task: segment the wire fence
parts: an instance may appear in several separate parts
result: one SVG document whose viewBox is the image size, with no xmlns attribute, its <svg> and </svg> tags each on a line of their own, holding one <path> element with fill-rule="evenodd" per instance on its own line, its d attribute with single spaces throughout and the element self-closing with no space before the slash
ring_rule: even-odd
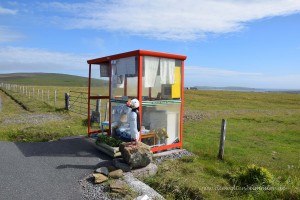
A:
<svg viewBox="0 0 300 200">
<path fill-rule="evenodd" d="M 70 111 L 74 113 L 82 115 L 87 116 L 88 104 L 88 93 L 84 92 L 82 92 L 70 91 L 70 92 L 65 94 L 66 105 L 65 107 Z"/>
<path fill-rule="evenodd" d="M 72 91 L 65 93 L 60 90 L 59 94 L 56 89 L 46 89 L 41 87 L 21 85 L 15 84 L 4 83 L 0 83 L 0 88 L 5 91 L 10 92 L 17 93 L 24 96 L 29 99 L 36 99 L 46 103 L 49 105 L 54 106 L 55 108 L 59 107 L 63 107 L 63 100 L 64 98 L 64 108 L 69 111 L 83 116 L 88 116 L 88 93 L 84 92 Z M 98 100 L 91 100 L 90 105 L 90 111 L 91 115 L 100 116 L 100 112 L 101 100 L 97 99 Z M 63 97 L 63 92 L 65 96 Z"/>
<path fill-rule="evenodd" d="M 65 108 L 71 112 L 85 116 L 89 115 L 88 114 L 87 112 L 88 110 L 88 93 L 84 92 L 70 91 L 69 93 L 65 93 Z M 90 104 L 90 112 L 91 114 L 96 112 L 99 113 L 100 113 L 101 100 L 99 99 L 92 101 L 91 99 Z"/>
<path fill-rule="evenodd" d="M 30 86 L 14 84 L 4 83 L 0 83 L 0 88 L 7 91 L 18 93 L 28 98 L 29 99 L 35 99 L 40 100 L 47 103 L 48 104 L 53 106 L 56 107 L 57 101 L 57 93 L 56 89 L 52 90 L 43 88 L 38 88 L 34 86 Z"/>
</svg>

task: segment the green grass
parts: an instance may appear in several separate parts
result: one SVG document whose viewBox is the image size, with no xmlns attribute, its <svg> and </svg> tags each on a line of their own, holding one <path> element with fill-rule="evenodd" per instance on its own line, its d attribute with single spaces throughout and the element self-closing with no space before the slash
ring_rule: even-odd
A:
<svg viewBox="0 0 300 200">
<path fill-rule="evenodd" d="M 202 113 L 205 117 L 200 120 L 186 120 L 184 124 L 184 148 L 196 154 L 197 158 L 192 162 L 183 162 L 179 160 L 165 162 L 159 168 L 158 175 L 144 180 L 170 199 L 288 199 L 300 199 L 300 145 L 300 95 L 279 93 L 254 93 L 211 91 L 185 91 L 185 110 L 187 115 L 195 115 Z M 236 176 L 248 166 L 253 164 L 265 168 L 275 177 L 274 190 L 268 191 L 251 191 L 225 190 L 234 187 Z M 227 119 L 227 128 L 224 161 L 217 160 L 221 123 L 222 118 Z"/>
<path fill-rule="evenodd" d="M 48 103 L 42 100 L 26 96 L 17 92 L 11 91 L 6 91 L 7 94 L 0 90 L 0 93 L 2 101 L 2 110 L 0 114 L 1 129 L 0 130 L 0 140 L 5 141 L 33 142 L 55 140 L 65 136 L 80 135 L 85 135 L 87 132 L 87 127 L 84 122 L 86 117 L 68 112 L 64 110 L 64 92 L 68 91 L 66 87 L 57 87 L 57 102 L 55 106 L 53 102 Z M 45 116 L 46 120 L 40 120 L 41 116 Z M 83 88 L 72 88 L 79 91 Z M 48 119 L 48 115 L 52 116 Z M 53 116 L 54 120 L 51 120 Z"/>
<path fill-rule="evenodd" d="M 145 180 L 150 185 L 156 189 L 168 199 L 300 199 L 300 111 L 300 95 L 283 93 L 263 93 L 212 91 L 185 91 L 185 115 L 190 116 L 184 123 L 184 147 L 195 154 L 196 158 L 186 158 L 164 162 L 159 168 L 158 174 Z M 56 88 L 58 100 L 54 108 L 53 99 L 45 103 L 40 100 L 28 98 L 15 92 L 9 92 L 15 99 L 30 111 L 25 110 L 10 98 L 0 92 L 2 99 L 2 110 L 0 114 L 1 126 L 5 120 L 17 118 L 22 115 L 53 114 L 60 116 L 63 120 L 44 122 L 36 124 L 31 124 L 19 122 L 6 124 L 0 128 L 0 140 L 11 141 L 45 141 L 54 140 L 64 136 L 86 134 L 87 130 L 85 117 L 70 113 L 63 110 L 64 104 L 64 92 L 77 91 L 87 92 L 87 87 L 47 86 L 34 86 L 36 91 L 40 89 L 49 90 L 53 93 Z M 273 189 L 269 191 L 265 190 L 236 190 L 239 174 L 253 164 L 267 170 L 274 178 Z M 225 154 L 223 162 L 217 159 L 221 124 L 221 119 L 227 119 L 227 131 L 225 145 Z M 94 86 L 92 94 L 105 94 L 108 92 Z"/>
<path fill-rule="evenodd" d="M 54 86 L 27 86 L 27 91 L 31 93 L 30 96 L 23 94 L 23 90 L 3 90 L 1 93 L 2 101 L 2 112 L 0 112 L 0 122 L 6 125 L 0 127 L 0 140 L 5 141 L 20 141 L 27 142 L 56 140 L 64 136 L 81 135 L 87 135 L 87 118 L 88 117 L 71 112 L 65 110 L 65 93 L 70 93 L 73 101 L 80 94 L 73 91 L 87 93 L 87 87 L 76 87 Z M 53 114 L 59 118 L 55 121 L 43 122 L 34 123 L 34 119 L 27 124 L 23 118 L 38 118 L 39 114 L 48 115 Z M 76 112 L 83 114 L 87 114 L 87 100 L 77 100 L 83 102 L 83 108 L 77 108 Z M 108 93 L 100 87 L 91 87 L 91 94 Z M 102 111 L 106 109 L 106 100 L 102 100 L 101 105 Z M 21 118 L 21 122 L 11 123 L 7 123 L 5 122 L 10 121 Z M 91 109 L 94 109 L 96 103 L 93 99 L 91 102 Z M 93 124 L 93 128 L 99 130 L 99 124 Z M 56 102 L 54 105 L 54 91 L 56 91 Z M 47 92 L 49 90 L 50 98 L 48 102 L 47 96 Z M 42 89 L 44 95 L 42 100 L 41 94 Z M 34 87 L 34 97 L 31 96 Z M 39 91 L 39 98 L 38 95 L 38 89 Z"/>
</svg>

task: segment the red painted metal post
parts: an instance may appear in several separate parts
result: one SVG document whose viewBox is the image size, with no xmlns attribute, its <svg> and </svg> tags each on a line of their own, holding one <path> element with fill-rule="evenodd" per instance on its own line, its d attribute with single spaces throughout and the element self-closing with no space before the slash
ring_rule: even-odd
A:
<svg viewBox="0 0 300 200">
<path fill-rule="evenodd" d="M 109 75 L 110 73 L 109 78 L 109 128 L 108 132 L 109 130 L 108 134 L 110 137 L 111 133 L 111 121 L 112 123 L 111 112 L 112 112 L 111 109 L 111 101 L 112 93 L 111 89 L 112 90 L 111 86 L 112 72 L 112 67 L 111 60 L 109 60 Z"/>
<path fill-rule="evenodd" d="M 91 79 L 91 64 L 89 64 L 89 71 L 88 86 L 88 136 L 90 136 L 90 130 L 91 132 L 90 127 L 90 93 Z"/>
<path fill-rule="evenodd" d="M 181 73 L 181 102 L 180 119 L 180 147 L 182 150 L 183 138 L 183 127 L 184 111 L 184 60 L 182 60 Z"/>
<path fill-rule="evenodd" d="M 143 74 L 142 70 L 143 56 L 139 55 L 138 56 L 138 89 L 137 87 L 138 91 L 138 99 L 140 103 L 139 111 L 140 115 L 140 127 L 142 127 L 142 86 L 143 88 L 142 81 L 142 74 Z M 141 131 L 140 134 L 139 141 L 141 141 Z"/>
</svg>

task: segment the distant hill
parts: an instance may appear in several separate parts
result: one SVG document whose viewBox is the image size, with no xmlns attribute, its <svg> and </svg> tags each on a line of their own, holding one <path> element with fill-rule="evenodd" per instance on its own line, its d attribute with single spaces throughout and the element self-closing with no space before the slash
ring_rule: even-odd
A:
<svg viewBox="0 0 300 200">
<path fill-rule="evenodd" d="M 191 87 L 198 90 L 214 90 L 231 91 L 248 92 L 279 92 L 290 93 L 294 93 L 299 94 L 300 92 L 300 90 L 276 89 L 267 89 L 257 88 L 239 87 L 232 86 L 230 87 L 219 87 L 201 86 L 197 86 L 195 87 Z"/>
<path fill-rule="evenodd" d="M 13 73 L 9 74 L 0 74 L 0 82 L 6 83 L 30 85 L 43 86 L 70 86 L 83 87 L 87 87 L 88 85 L 88 78 L 79 76 L 63 74 L 51 73 Z M 103 80 L 93 79 L 92 82 L 92 86 L 108 85 L 108 82 Z"/>
<path fill-rule="evenodd" d="M 197 86 L 195 87 L 199 90 L 218 90 L 233 91 L 245 91 L 247 92 L 256 91 L 254 92 L 258 91 L 262 91 L 260 90 L 266 91 L 263 89 L 250 88 L 244 87 L 237 87 L 233 86 L 227 87 L 218 87 L 202 86 Z"/>
</svg>

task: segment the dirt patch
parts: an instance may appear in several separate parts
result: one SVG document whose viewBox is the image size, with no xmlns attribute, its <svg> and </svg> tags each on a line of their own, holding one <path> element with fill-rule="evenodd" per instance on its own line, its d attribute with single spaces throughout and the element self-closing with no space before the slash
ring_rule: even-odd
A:
<svg viewBox="0 0 300 200">
<path fill-rule="evenodd" d="M 184 117 L 184 121 L 200 121 L 204 119 L 209 117 L 209 114 L 204 112 L 196 111 L 185 111 Z"/>
</svg>

